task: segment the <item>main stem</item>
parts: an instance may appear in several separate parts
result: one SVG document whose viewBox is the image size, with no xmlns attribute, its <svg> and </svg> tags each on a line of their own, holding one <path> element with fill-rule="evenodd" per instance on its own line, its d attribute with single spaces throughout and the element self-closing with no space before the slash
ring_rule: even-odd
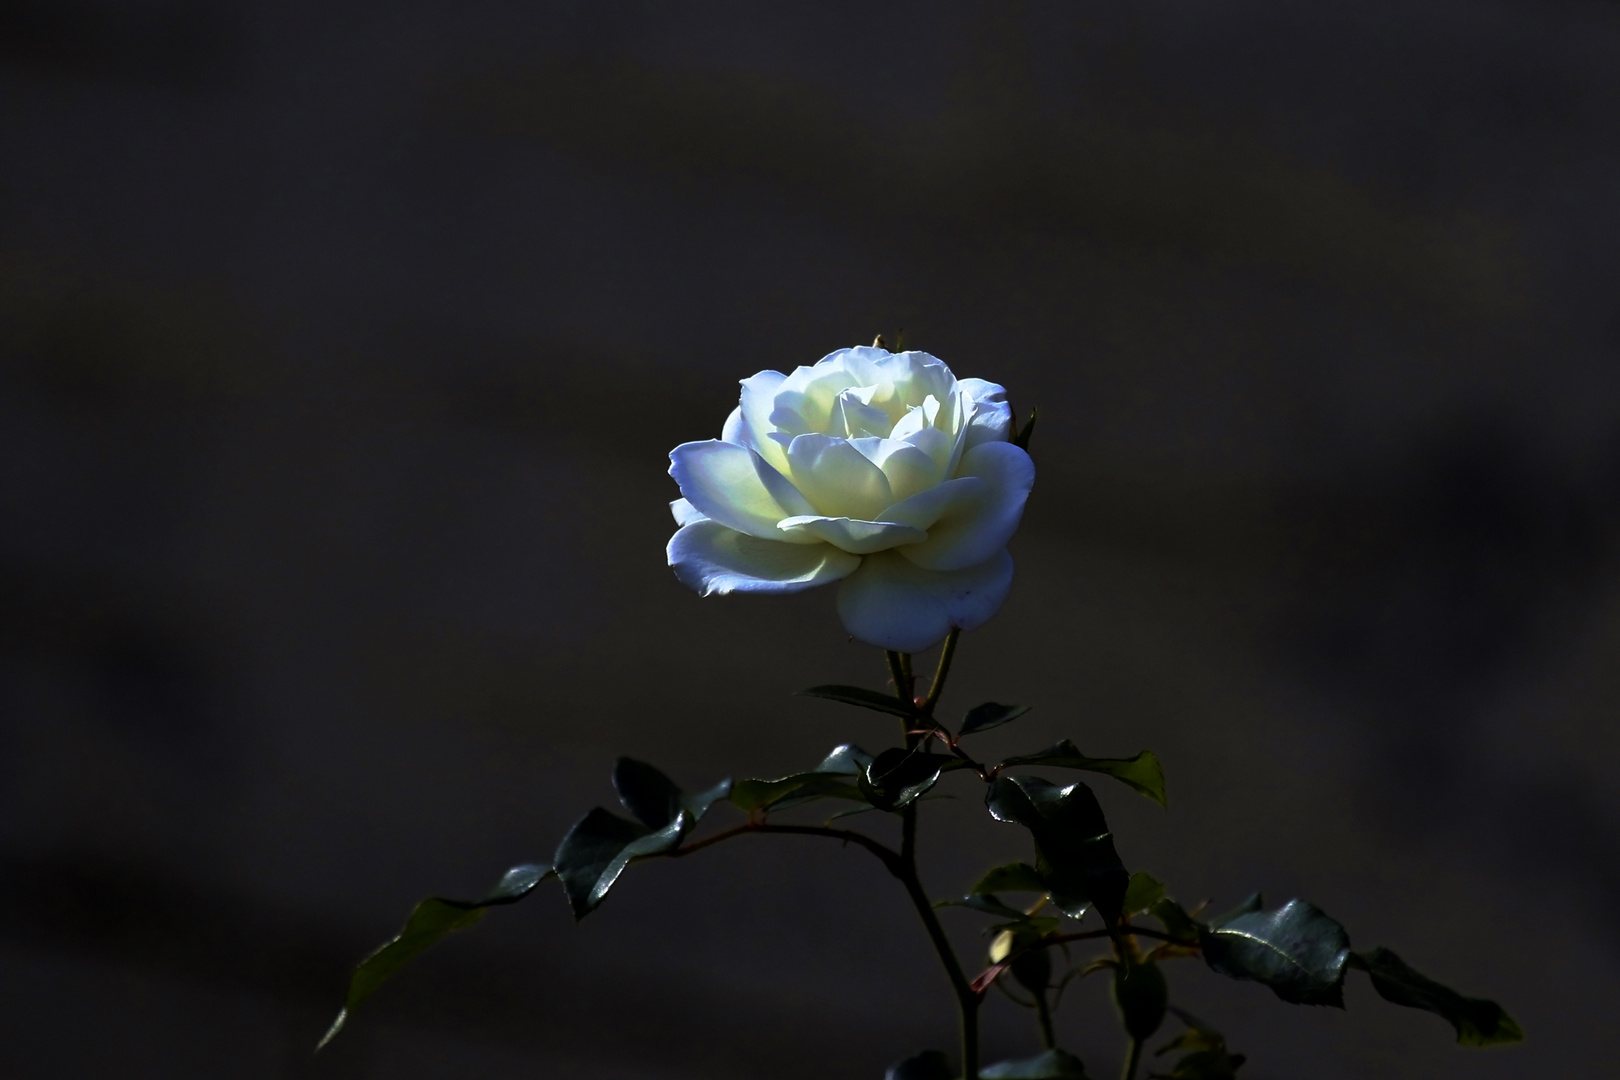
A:
<svg viewBox="0 0 1620 1080">
<path fill-rule="evenodd" d="M 1123 1072 L 1123 1080 L 1135 1080 L 1143 1047 L 1143 1040 L 1132 1038 Z"/>
<path fill-rule="evenodd" d="M 921 883 L 916 864 L 917 805 L 913 802 L 902 809 L 902 844 L 896 874 L 904 886 L 940 959 L 957 1000 L 960 1020 L 960 1049 L 963 1080 L 979 1080 L 978 1012 L 981 999 L 968 980 Z M 899 702 L 914 716 L 902 718 L 904 744 L 910 750 L 921 736 L 913 734 L 916 719 L 930 720 L 950 666 L 959 632 L 953 629 L 947 638 L 927 697 L 919 710 L 914 691 L 910 654 L 888 651 L 887 658 Z"/>
</svg>

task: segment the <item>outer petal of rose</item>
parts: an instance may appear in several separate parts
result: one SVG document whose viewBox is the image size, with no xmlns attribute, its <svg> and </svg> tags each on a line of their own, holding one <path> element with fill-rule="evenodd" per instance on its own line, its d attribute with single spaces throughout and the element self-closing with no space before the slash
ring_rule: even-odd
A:
<svg viewBox="0 0 1620 1080">
<path fill-rule="evenodd" d="M 670 475 L 677 481 L 683 495 L 701 514 L 733 529 L 758 537 L 779 540 L 787 539 L 776 526 L 784 518 L 814 511 L 786 482 L 765 483 L 771 468 L 751 449 L 716 440 L 681 444 L 671 452 Z"/>
<path fill-rule="evenodd" d="M 793 439 L 788 451 L 789 475 L 795 488 L 804 495 L 814 509 L 805 513 L 829 516 L 845 516 L 862 520 L 876 520 L 880 511 L 894 501 L 888 479 L 881 470 L 846 440 L 819 434 L 806 434 Z"/>
<path fill-rule="evenodd" d="M 702 521 L 710 520 L 693 506 L 689 500 L 682 498 L 670 502 L 670 508 L 672 515 L 678 526 L 682 526 Z"/>
<path fill-rule="evenodd" d="M 741 415 L 741 442 L 762 455 L 765 460 L 780 470 L 786 467 L 785 453 L 769 436 L 772 429 L 769 418 L 775 406 L 774 401 L 778 389 L 787 376 L 773 370 L 765 370 L 741 381 L 740 409 Z"/>
<path fill-rule="evenodd" d="M 1006 389 L 1000 385 L 976 378 L 964 378 L 957 381 L 959 388 L 966 393 L 974 402 L 1006 402 Z"/>
<path fill-rule="evenodd" d="M 1006 441 L 1011 437 L 1012 413 L 1011 405 L 1004 401 L 981 401 L 974 406 L 965 441 L 965 449 L 970 449 L 985 442 Z"/>
<path fill-rule="evenodd" d="M 721 441 L 744 446 L 749 446 L 748 438 L 745 428 L 741 406 L 740 405 L 732 410 L 723 426 Z"/>
<path fill-rule="evenodd" d="M 861 559 L 824 543 L 800 544 L 762 539 L 732 530 L 714 521 L 702 521 L 681 527 L 667 544 L 667 558 L 678 580 L 703 596 L 736 592 L 793 593 L 847 577 L 859 566 Z"/>
<path fill-rule="evenodd" d="M 988 442 L 972 448 L 963 455 L 960 472 L 964 476 L 974 476 L 985 482 L 975 497 L 953 500 L 928 529 L 928 540 L 902 549 L 904 556 L 920 567 L 932 570 L 953 570 L 977 564 L 1005 546 L 1017 529 L 1035 474 L 1033 462 L 1025 451 L 1007 442 Z M 900 520 L 913 520 L 905 516 L 894 514 Z"/>
<path fill-rule="evenodd" d="M 918 652 L 943 639 L 952 628 L 971 630 L 983 624 L 998 611 L 1011 589 L 1014 562 L 1004 549 L 978 565 L 947 572 L 924 570 L 894 552 L 882 552 L 864 557 L 858 570 L 845 579 L 838 590 L 837 609 L 845 628 L 858 639 L 883 648 L 903 652 Z"/>
<path fill-rule="evenodd" d="M 845 517 L 800 516 L 785 519 L 779 524 L 784 532 L 790 534 L 802 533 L 830 543 L 841 550 L 857 555 L 863 555 L 885 550 L 904 544 L 915 544 L 928 538 L 925 529 L 896 522 L 855 520 Z"/>
</svg>

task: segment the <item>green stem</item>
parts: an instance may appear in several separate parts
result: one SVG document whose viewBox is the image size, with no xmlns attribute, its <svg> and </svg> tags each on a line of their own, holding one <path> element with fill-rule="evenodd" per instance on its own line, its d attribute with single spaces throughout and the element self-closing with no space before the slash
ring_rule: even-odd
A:
<svg viewBox="0 0 1620 1080">
<path fill-rule="evenodd" d="M 963 1080 L 979 1080 L 978 1011 L 981 998 L 971 987 L 925 892 L 916 871 L 914 861 L 903 859 L 899 876 L 920 917 L 940 959 L 957 1000 L 960 1019 Z"/>
<path fill-rule="evenodd" d="M 1139 1065 L 1143 1045 L 1143 1041 L 1139 1039 L 1133 1039 L 1130 1045 L 1121 1080 L 1135 1080 L 1136 1073 Z"/>
<path fill-rule="evenodd" d="M 904 708 L 914 712 L 916 708 L 912 685 L 913 681 L 910 670 L 910 656 L 889 649 L 886 654 L 891 679 L 897 699 Z M 904 728 L 908 731 L 911 725 L 903 719 Z"/>
<path fill-rule="evenodd" d="M 1048 1050 L 1055 1049 L 1056 1044 L 1051 1011 L 1046 991 L 1042 990 L 1036 996 L 1039 1023 L 1044 1047 Z"/>
<path fill-rule="evenodd" d="M 935 674 L 930 686 L 929 692 L 921 710 L 924 715 L 931 718 L 935 707 L 943 691 L 960 634 L 960 629 L 953 628 L 946 637 Z"/>
<path fill-rule="evenodd" d="M 897 868 L 891 867 L 902 882 L 940 959 L 957 1000 L 960 1024 L 960 1046 L 963 1080 L 979 1080 L 978 1012 L 981 999 L 968 980 L 921 883 L 916 864 L 917 807 L 914 801 L 902 810 L 902 844 Z M 917 710 L 910 654 L 890 650 L 886 655 L 898 698 L 908 709 Z M 927 701 L 921 711 L 924 716 L 929 716 L 947 675 L 959 632 L 953 629 L 947 638 Z M 903 719 L 904 744 L 908 749 L 916 746 L 920 737 L 911 733 L 916 726 L 910 719 Z"/>
</svg>

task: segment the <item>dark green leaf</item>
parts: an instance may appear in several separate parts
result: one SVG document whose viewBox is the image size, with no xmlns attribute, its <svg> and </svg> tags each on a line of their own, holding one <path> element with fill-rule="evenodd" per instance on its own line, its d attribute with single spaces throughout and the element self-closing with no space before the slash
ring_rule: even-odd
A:
<svg viewBox="0 0 1620 1080">
<path fill-rule="evenodd" d="M 992 729 L 1019 717 L 1030 711 L 1031 707 L 1022 705 L 1008 705 L 992 702 L 988 702 L 975 707 L 968 712 L 960 728 L 959 735 L 964 736 Z"/>
<path fill-rule="evenodd" d="M 495 886 L 479 901 L 466 901 L 442 898 L 429 898 L 416 904 L 401 932 L 360 962 L 351 978 L 344 1006 L 315 1049 L 320 1050 L 342 1029 L 352 1012 L 403 965 L 451 932 L 469 927 L 481 919 L 486 908 L 515 902 L 527 896 L 537 884 L 552 873 L 549 866 L 526 864 L 510 868 Z"/>
<path fill-rule="evenodd" d="M 998 898 L 990 894 L 973 893 L 962 898 L 935 902 L 935 907 L 962 907 L 1015 921 L 1032 918 L 1021 910 L 1002 903 Z"/>
<path fill-rule="evenodd" d="M 1248 897 L 1233 909 L 1210 921 L 1209 925 L 1217 929 L 1243 915 L 1260 911 L 1263 907 L 1263 898 L 1261 892 L 1255 892 Z"/>
<path fill-rule="evenodd" d="M 678 810 L 665 826 L 653 830 L 638 822 L 624 819 L 598 807 L 592 810 L 571 828 L 559 845 L 553 864 L 577 921 L 598 906 L 627 865 L 636 858 L 664 854 L 676 848 L 714 803 L 726 797 L 732 786 L 727 779 L 700 794 L 687 795 L 676 789 Z"/>
<path fill-rule="evenodd" d="M 732 786 L 732 779 L 726 778 L 707 790 L 694 794 L 683 796 L 682 803 L 691 818 L 691 825 L 696 825 L 714 804 L 727 798 Z"/>
<path fill-rule="evenodd" d="M 960 760 L 952 756 L 912 749 L 892 748 L 879 754 L 866 768 L 861 785 L 862 794 L 875 806 L 887 810 L 898 810 L 911 803 L 931 789 L 944 770 L 960 767 Z"/>
<path fill-rule="evenodd" d="M 871 756 L 853 744 L 844 744 L 837 747 L 813 770 L 775 779 L 747 779 L 735 782 L 730 792 L 730 799 L 739 809 L 751 814 L 760 809 L 782 809 L 825 797 L 846 798 L 865 801 L 860 791 L 839 777 L 859 777 L 865 765 L 871 762 Z"/>
<path fill-rule="evenodd" d="M 862 775 L 865 769 L 873 760 L 872 756 L 854 744 L 842 744 L 834 749 L 817 767 L 815 771 L 819 773 L 852 776 Z"/>
<path fill-rule="evenodd" d="M 1293 899 L 1275 911 L 1255 911 L 1238 915 L 1203 933 L 1202 944 L 1205 960 L 1212 969 L 1237 979 L 1253 979 L 1270 987 L 1281 999 L 1293 1003 L 1343 1007 L 1342 986 L 1350 943 L 1343 927 L 1309 903 Z"/>
<path fill-rule="evenodd" d="M 1014 862 L 993 868 L 984 875 L 973 886 L 969 892 L 976 894 L 992 893 L 1001 891 L 1046 892 L 1046 887 L 1034 867 L 1024 862 Z"/>
<path fill-rule="evenodd" d="M 1053 1049 L 1033 1058 L 999 1062 L 981 1069 L 980 1076 L 986 1080 L 1086 1080 L 1087 1075 L 1079 1058 L 1061 1049 Z"/>
<path fill-rule="evenodd" d="M 620 757 L 616 763 L 612 776 L 612 782 L 622 804 L 639 821 L 649 829 L 660 829 L 666 826 L 683 807 L 683 791 L 663 773 L 651 765 L 626 757 Z"/>
<path fill-rule="evenodd" d="M 627 846 L 649 834 L 649 830 L 638 822 L 628 821 L 597 806 L 572 827 L 560 843 L 554 858 L 555 868 L 576 919 L 582 918 L 599 903 L 597 886 Z"/>
<path fill-rule="evenodd" d="M 952 1080 L 953 1072 L 945 1055 L 938 1050 L 928 1050 L 903 1060 L 889 1067 L 885 1074 L 885 1080 Z"/>
<path fill-rule="evenodd" d="M 779 811 L 827 798 L 851 800 L 865 804 L 866 800 L 856 784 L 831 776 L 819 775 L 812 781 L 773 801 L 768 808 L 771 812 Z"/>
<path fill-rule="evenodd" d="M 1175 900 L 1165 897 L 1156 902 L 1149 910 L 1150 914 L 1156 918 L 1164 925 L 1166 932 L 1189 944 L 1196 944 L 1199 939 L 1199 929 L 1197 924 Z"/>
<path fill-rule="evenodd" d="M 1010 441 L 1015 445 L 1027 452 L 1032 435 L 1035 428 L 1038 415 L 1038 409 L 1032 408 L 1029 418 L 1020 428 Z"/>
<path fill-rule="evenodd" d="M 1161 805 L 1167 807 L 1166 787 L 1162 768 L 1154 753 L 1144 751 L 1129 759 L 1090 758 L 1079 752 L 1071 741 L 1064 740 L 1054 746 L 1035 754 L 1015 756 L 1001 763 L 1000 768 L 1034 765 L 1077 769 L 1102 773 L 1111 776 Z"/>
<path fill-rule="evenodd" d="M 1055 904 L 1066 913 L 1074 913 L 1088 903 L 1096 908 L 1110 927 L 1118 924 L 1129 877 L 1118 855 L 1100 807 L 1090 788 L 1080 782 L 1061 789 L 1037 777 L 999 777 L 992 783 L 987 794 L 987 808 L 996 819 L 1019 824 L 1031 831 L 1038 857 L 1036 867 Z"/>
<path fill-rule="evenodd" d="M 1366 954 L 1354 954 L 1352 964 L 1368 972 L 1377 991 L 1383 998 L 1397 1004 L 1430 1011 L 1450 1022 L 1456 1031 L 1458 1043 L 1467 1046 L 1486 1046 L 1521 1042 L 1525 1037 L 1516 1022 L 1494 1001 L 1466 997 L 1416 971 L 1391 950 L 1379 946 Z"/>
<path fill-rule="evenodd" d="M 1152 1035 L 1162 1023 L 1168 1004 L 1168 993 L 1166 981 L 1157 963 L 1123 963 L 1115 968 L 1111 990 L 1114 1002 L 1120 1014 L 1123 1027 L 1133 1039 L 1144 1040 Z"/>
<path fill-rule="evenodd" d="M 744 812 L 752 814 L 757 810 L 769 806 L 806 786 L 825 779 L 833 783 L 842 783 L 831 778 L 824 778 L 815 773 L 802 773 L 771 780 L 757 779 L 744 779 L 736 781 L 732 786 L 729 797 L 731 802 Z"/>
<path fill-rule="evenodd" d="M 1128 882 L 1123 903 L 1123 909 L 1126 914 L 1133 915 L 1150 911 L 1165 895 L 1166 889 L 1164 884 L 1145 872 L 1137 872 L 1132 874 Z"/>
<path fill-rule="evenodd" d="M 917 713 L 915 708 L 899 700 L 895 695 L 882 693 L 859 687 L 836 685 L 820 685 L 801 691 L 799 696 L 807 696 L 840 702 L 908 718 L 916 717 Z"/>
</svg>

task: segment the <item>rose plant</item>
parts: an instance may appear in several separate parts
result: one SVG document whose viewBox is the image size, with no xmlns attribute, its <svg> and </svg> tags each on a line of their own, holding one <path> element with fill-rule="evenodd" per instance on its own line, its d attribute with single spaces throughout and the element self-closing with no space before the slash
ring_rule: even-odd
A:
<svg viewBox="0 0 1620 1080">
<path fill-rule="evenodd" d="M 1524 1037 L 1511 1017 L 1493 1001 L 1464 996 L 1416 971 L 1390 949 L 1353 950 L 1345 927 L 1303 899 L 1267 909 L 1258 893 L 1218 918 L 1180 904 L 1152 874 L 1127 869 L 1096 793 L 1084 782 L 1053 783 L 1026 768 L 1107 776 L 1164 807 L 1165 779 L 1157 756 L 1091 757 L 1069 742 L 992 762 L 971 751 L 983 733 L 1018 719 L 1028 708 L 986 701 L 947 724 L 939 705 L 962 632 L 987 622 L 1009 594 L 1013 566 L 1007 550 L 1035 478 L 1027 450 L 1035 414 L 1018 430 L 1004 389 L 990 382 L 957 378 L 928 353 L 887 351 L 876 346 L 841 350 L 788 375 L 768 370 L 743 381 L 741 399 L 717 440 L 682 444 L 671 453 L 671 472 L 680 489 L 667 556 L 678 580 L 703 595 L 743 592 L 783 593 L 838 582 L 838 612 L 851 635 L 885 650 L 887 687 L 815 686 L 803 693 L 898 719 L 892 745 L 874 754 L 846 742 L 808 769 L 773 778 L 728 780 L 688 793 L 651 765 L 621 757 L 611 778 L 627 817 L 596 807 L 569 828 L 548 864 L 519 864 L 480 900 L 425 899 L 413 909 L 402 931 L 357 965 L 343 1008 L 320 1044 L 332 1040 L 356 1008 L 407 961 L 451 932 L 473 925 L 490 908 L 522 901 L 545 879 L 556 877 L 577 920 L 596 909 L 632 862 L 690 855 L 744 834 L 831 838 L 874 855 L 900 884 L 938 955 L 957 1002 L 961 1032 L 956 1066 L 937 1049 L 911 1054 L 889 1067 L 888 1080 L 1085 1078 L 1082 1059 L 1059 1044 L 1054 1012 L 1068 983 L 1094 973 L 1106 976 L 1125 1037 L 1122 1075 L 1131 1080 L 1140 1073 L 1148 1042 L 1172 1015 L 1183 1029 L 1156 1051 L 1177 1056 L 1150 1075 L 1175 1080 L 1232 1080 L 1244 1060 L 1212 1026 L 1171 1004 L 1165 965 L 1192 957 L 1222 976 L 1261 983 L 1286 1003 L 1342 1007 L 1347 972 L 1362 971 L 1385 1000 L 1438 1014 L 1467 1047 L 1512 1043 Z M 992 867 L 964 888 L 936 901 L 923 886 L 916 859 L 920 801 L 949 775 L 978 783 L 990 818 L 1023 829 L 1031 857 Z M 980 1067 L 977 1017 L 992 988 L 1034 1013 L 1041 1049 L 1033 1056 Z M 976 974 L 963 964 L 940 919 L 946 907 L 990 917 L 991 944 Z M 832 822 L 863 811 L 893 819 L 892 838 Z M 743 820 L 699 838 L 694 831 L 723 802 Z M 943 641 L 933 678 L 919 681 L 911 654 Z M 1100 955 L 1074 963 L 1068 946 L 1086 941 L 1105 947 Z"/>
</svg>

